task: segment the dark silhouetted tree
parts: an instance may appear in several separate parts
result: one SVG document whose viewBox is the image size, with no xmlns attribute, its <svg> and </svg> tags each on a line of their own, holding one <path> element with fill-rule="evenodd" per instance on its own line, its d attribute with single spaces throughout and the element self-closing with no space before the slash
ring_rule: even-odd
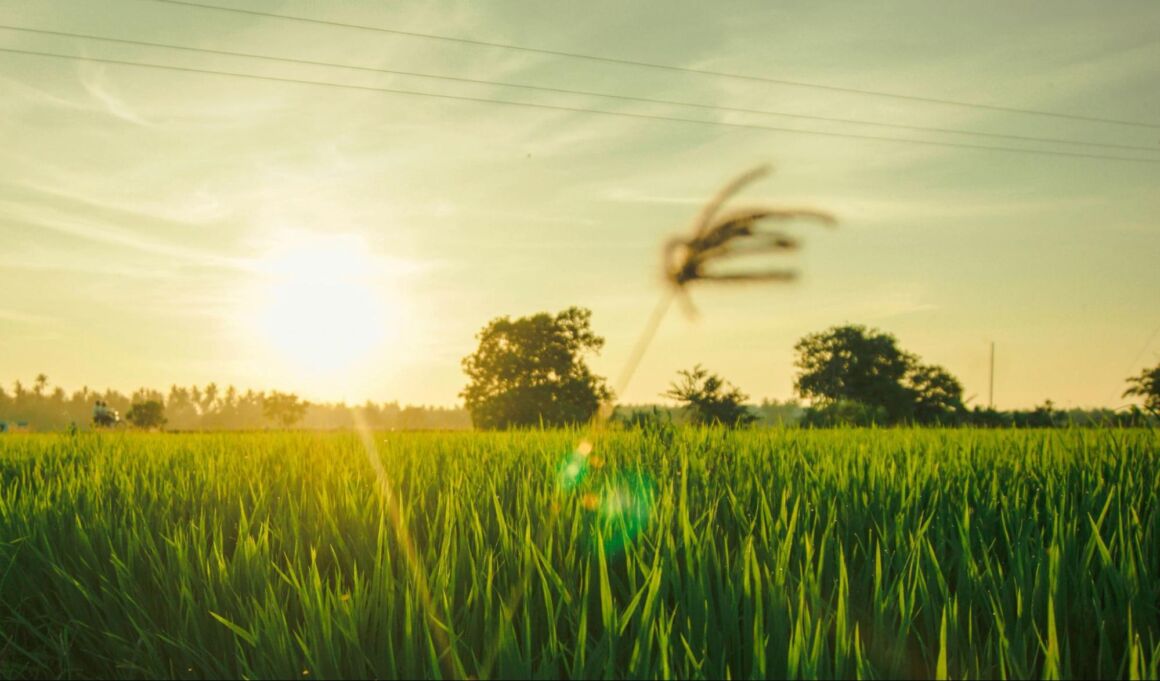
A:
<svg viewBox="0 0 1160 681">
<path fill-rule="evenodd" d="M 962 401 L 962 384 L 953 376 L 941 367 L 930 365 L 915 365 L 906 377 L 906 386 L 910 390 L 913 400 L 913 418 L 917 423 L 951 425 L 959 422 L 963 417 L 965 407 Z"/>
<path fill-rule="evenodd" d="M 284 428 L 290 428 L 303 418 L 309 403 L 300 400 L 296 394 L 274 391 L 264 396 L 262 403 L 263 414 L 269 420 L 278 422 Z"/>
<path fill-rule="evenodd" d="M 514 427 L 555 426 L 582 423 L 590 419 L 611 394 L 603 378 L 593 375 L 583 359 L 585 354 L 598 352 L 605 342 L 590 329 L 591 312 L 586 309 L 571 307 L 555 315 L 541 313 L 516 319 L 505 317 L 493 319 L 477 336 L 479 343 L 477 350 L 461 362 L 470 382 L 461 393 L 476 427 L 493 429 Z"/>
<path fill-rule="evenodd" d="M 1137 376 L 1126 379 L 1130 386 L 1124 393 L 1123 397 L 1139 397 L 1143 399 L 1145 409 L 1160 418 L 1160 363 L 1156 367 L 1144 370 Z"/>
<path fill-rule="evenodd" d="M 720 424 L 729 427 L 746 426 L 758 418 L 750 412 L 743 403 L 749 397 L 717 375 L 712 374 L 697 364 L 692 370 L 678 371 L 681 381 L 672 383 L 669 390 L 661 395 L 683 403 L 690 422 L 702 425 Z"/>
<path fill-rule="evenodd" d="M 812 400 L 814 404 L 802 420 L 808 425 L 867 425 L 871 423 L 890 424 L 912 422 L 924 424 L 955 424 L 965 418 L 961 383 L 942 367 L 920 364 L 916 356 L 901 349 L 892 335 L 858 325 L 844 325 L 806 336 L 795 345 L 797 374 L 795 387 L 801 396 Z"/>
<path fill-rule="evenodd" d="M 913 397 L 902 381 L 912 367 L 913 359 L 899 348 L 893 336 L 856 324 L 836 327 L 804 337 L 794 346 L 797 356 L 794 364 L 800 371 L 795 380 L 795 388 L 803 398 L 810 399 L 824 408 L 842 402 L 854 402 L 881 412 L 888 423 L 906 421 L 912 417 Z"/>
<path fill-rule="evenodd" d="M 134 403 L 124 417 L 136 427 L 144 429 L 161 428 L 166 422 L 163 403 L 157 399 Z"/>
</svg>

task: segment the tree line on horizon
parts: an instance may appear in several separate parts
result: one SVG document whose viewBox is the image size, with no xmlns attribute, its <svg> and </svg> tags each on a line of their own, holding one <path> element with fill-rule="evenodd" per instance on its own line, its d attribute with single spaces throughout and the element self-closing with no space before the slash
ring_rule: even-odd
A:
<svg viewBox="0 0 1160 681">
<path fill-rule="evenodd" d="M 168 393 L 141 387 L 129 395 L 110 389 L 100 391 L 84 388 L 70 393 L 63 388 L 50 386 L 46 374 L 40 374 L 29 386 L 18 380 L 9 389 L 0 384 L 0 423 L 13 430 L 25 428 L 44 431 L 66 430 L 74 425 L 81 430 L 92 428 L 93 405 L 99 401 L 121 414 L 130 425 L 136 425 L 129 416 L 135 409 L 144 413 L 149 426 L 170 431 L 239 431 L 283 427 L 307 430 L 342 430 L 352 428 L 355 409 L 373 430 L 472 430 L 471 413 L 464 407 L 449 407 L 402 405 L 395 401 L 379 403 L 371 401 L 352 406 L 344 403 L 319 403 L 299 400 L 295 394 L 247 390 L 240 391 L 232 385 L 220 390 L 214 382 L 204 386 L 172 386 Z M 746 406 L 756 415 L 755 426 L 789 426 L 798 423 L 805 408 L 800 403 L 792 400 L 766 400 Z M 636 413 L 664 414 L 667 421 L 678 422 L 682 419 L 680 406 L 641 404 L 618 406 L 617 419 L 627 421 Z M 283 415 L 293 415 L 295 401 L 304 408 L 299 416 L 286 421 Z M 276 402 L 290 403 L 270 408 Z"/>
<path fill-rule="evenodd" d="M 70 394 L 60 387 L 50 388 L 46 374 L 39 374 L 29 388 L 16 380 L 10 393 L 0 386 L 0 432 L 14 425 L 39 430 L 81 429 L 93 426 L 94 407 L 122 412 L 135 427 L 176 431 L 253 430 L 273 427 L 339 431 L 353 427 L 355 412 L 374 430 L 454 430 L 553 427 L 585 424 L 615 399 L 604 378 L 591 373 L 584 356 L 598 352 L 605 341 L 591 330 L 591 311 L 573 306 L 557 314 L 541 313 L 523 318 L 494 318 L 477 336 L 480 346 L 462 362 L 469 381 L 461 394 L 464 407 L 400 406 L 397 402 L 356 404 L 307 402 L 292 393 L 239 390 L 232 386 L 172 386 L 167 393 L 142 387 L 129 396 L 113 390 L 101 392 L 83 388 Z M 848 323 L 805 336 L 795 344 L 795 400 L 764 400 L 755 406 L 739 388 L 699 365 L 681 371 L 661 397 L 677 402 L 677 406 L 619 405 L 610 413 L 612 423 L 625 427 L 661 427 L 682 422 L 697 425 L 826 427 L 916 425 L 989 427 L 1146 426 L 1160 419 L 1160 366 L 1130 378 L 1124 396 L 1143 397 L 1144 408 L 1058 410 L 1050 400 L 1032 409 L 1004 411 L 965 405 L 962 384 L 948 371 L 900 348 L 894 335 Z"/>
<path fill-rule="evenodd" d="M 467 430 L 471 428 L 470 415 L 464 408 L 402 405 L 396 402 L 378 403 L 371 401 L 360 404 L 305 402 L 292 393 L 240 390 L 231 385 L 221 389 L 215 382 L 204 386 L 172 386 L 166 393 L 143 387 L 128 395 L 115 390 L 94 391 L 86 387 L 70 393 L 59 387 L 50 387 L 46 374 L 39 374 L 29 387 L 17 380 L 9 391 L 0 385 L 0 421 L 11 427 L 26 427 L 37 430 L 87 429 L 91 427 L 94 405 L 98 400 L 127 418 L 135 408 L 143 413 L 149 426 L 172 431 L 228 431 L 291 427 L 309 430 L 341 430 L 351 428 L 356 408 L 370 428 L 378 430 Z M 159 423 L 153 423 L 152 412 L 158 408 Z"/>
<path fill-rule="evenodd" d="M 1143 397 L 1146 411 L 1134 406 L 1125 412 L 1109 409 L 1058 410 L 1050 400 L 1030 410 L 1002 411 L 965 404 L 961 382 L 943 367 L 922 362 L 918 356 L 902 349 L 894 335 L 848 323 L 805 336 L 795 344 L 795 391 L 808 407 L 793 400 L 782 405 L 763 403 L 761 412 L 746 405 L 749 397 L 723 378 L 698 365 L 678 372 L 678 377 L 661 396 L 679 402 L 676 409 L 616 407 L 610 419 L 630 427 L 680 422 L 738 427 L 770 422 L 775 410 L 777 424 L 813 427 L 918 425 L 993 427 L 1055 427 L 1073 425 L 1147 425 L 1160 416 L 1160 366 L 1128 380 L 1130 387 L 1123 395 Z M 591 373 L 584 356 L 599 352 L 605 341 L 591 329 L 591 312 L 574 306 L 554 315 L 546 312 L 520 318 L 502 317 L 494 319 L 477 334 L 478 349 L 461 362 L 470 381 L 461 394 L 477 428 L 498 429 L 576 425 L 590 421 L 602 406 L 616 402 L 604 378 Z"/>
</svg>

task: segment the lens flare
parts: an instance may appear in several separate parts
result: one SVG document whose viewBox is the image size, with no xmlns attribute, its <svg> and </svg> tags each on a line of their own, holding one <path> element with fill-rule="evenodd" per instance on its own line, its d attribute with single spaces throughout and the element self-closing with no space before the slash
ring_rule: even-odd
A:
<svg viewBox="0 0 1160 681">
<path fill-rule="evenodd" d="M 623 478 L 609 484 L 605 491 L 596 511 L 599 520 L 602 524 L 603 549 L 606 555 L 618 555 L 634 542 L 638 536 L 646 530 L 650 523 L 655 495 L 655 488 L 650 479 L 642 475 Z"/>
<path fill-rule="evenodd" d="M 576 490 L 587 476 L 589 465 L 589 454 L 593 448 L 588 442 L 583 442 L 560 462 L 557 468 L 557 481 L 559 489 L 566 492 Z"/>
</svg>

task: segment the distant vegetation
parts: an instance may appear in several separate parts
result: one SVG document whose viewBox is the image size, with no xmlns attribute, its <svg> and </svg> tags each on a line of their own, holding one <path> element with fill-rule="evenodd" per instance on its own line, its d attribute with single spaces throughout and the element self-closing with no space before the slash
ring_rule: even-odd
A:
<svg viewBox="0 0 1160 681">
<path fill-rule="evenodd" d="M 653 405 L 619 406 L 613 411 L 614 423 L 634 427 L 682 423 L 695 425 L 718 424 L 729 427 L 798 425 L 810 427 L 916 425 L 994 427 L 1128 426 L 1148 424 L 1152 419 L 1138 409 L 1122 412 L 1105 409 L 1060 411 L 1049 401 L 1034 409 L 1002 412 L 987 408 L 965 406 L 961 382 L 942 366 L 923 363 L 917 355 L 901 349 L 892 335 L 858 325 L 844 325 L 806 336 L 795 345 L 797 374 L 794 388 L 808 406 L 794 401 L 746 405 L 747 396 L 725 379 L 698 366 L 678 373 L 679 379 L 661 396 L 680 403 L 674 408 Z M 557 314 L 541 313 L 529 317 L 493 319 L 478 335 L 479 348 L 462 362 L 470 382 L 462 393 L 476 428 L 549 427 L 584 423 L 596 413 L 601 402 L 613 398 L 603 378 L 591 374 L 583 355 L 599 351 L 605 341 L 590 329 L 590 310 L 572 307 Z M 1128 394 L 1145 396 L 1158 382 L 1147 372 L 1133 382 Z"/>
<path fill-rule="evenodd" d="M 691 370 L 677 372 L 681 378 L 679 382 L 674 382 L 664 396 L 682 403 L 687 421 L 694 425 L 721 425 L 727 427 L 743 427 L 751 424 L 758 419 L 744 404 L 748 397 L 737 388 L 718 376 L 697 365 Z"/>
<path fill-rule="evenodd" d="M 147 429 L 162 428 L 167 421 L 164 415 L 164 406 L 162 402 L 156 399 L 133 404 L 125 416 L 125 419 L 138 428 Z"/>
<path fill-rule="evenodd" d="M 604 379 L 592 373 L 583 356 L 599 351 L 605 341 L 590 329 L 591 311 L 572 307 L 554 315 L 543 313 L 527 317 L 494 319 L 479 333 L 479 348 L 462 361 L 470 382 L 461 394 L 466 408 L 404 406 L 394 402 L 381 404 L 310 403 L 291 393 L 240 391 L 232 386 L 171 387 L 167 394 L 143 388 L 128 396 L 112 391 L 50 389 L 47 375 L 39 374 L 29 388 L 17 380 L 9 391 L 0 385 L 0 429 L 61 430 L 91 426 L 94 404 L 100 399 L 137 428 L 199 431 L 286 428 L 337 430 L 352 428 L 356 409 L 367 426 L 376 430 L 453 430 L 552 427 L 583 424 L 614 398 Z M 1058 409 L 1050 399 L 1032 409 L 1004 411 L 964 404 L 961 382 L 943 367 L 922 363 L 916 355 L 902 350 L 892 335 L 857 325 L 844 325 L 804 337 L 795 345 L 797 374 L 793 385 L 801 400 L 748 402 L 748 397 L 727 380 L 698 366 L 678 373 L 679 379 L 659 396 L 679 402 L 677 406 L 618 405 L 613 412 L 613 423 L 631 427 L 664 424 L 814 427 L 917 425 L 992 428 L 1041 428 L 1079 426 L 1149 426 L 1160 420 L 1160 365 L 1129 378 L 1124 396 L 1142 398 L 1143 408 Z"/>
<path fill-rule="evenodd" d="M 357 407 L 370 427 L 379 430 L 466 430 L 471 428 L 470 416 L 464 409 L 415 406 L 369 402 L 359 405 L 340 403 L 307 403 L 292 395 L 277 392 L 241 391 L 231 385 L 221 390 L 217 384 L 186 387 L 174 386 L 166 393 L 144 388 L 127 395 L 113 390 L 95 391 L 85 388 L 69 393 L 60 387 L 50 388 L 47 377 L 42 373 L 29 389 L 17 380 L 10 390 L 0 386 L 0 421 L 10 428 L 23 424 L 31 430 L 65 430 L 74 425 L 82 429 L 90 428 L 95 401 L 102 400 L 129 420 L 135 408 L 144 416 L 143 407 L 150 402 L 160 404 L 164 428 L 174 431 L 256 430 L 289 426 L 312 430 L 330 430 L 351 429 L 354 411 Z M 147 428 L 159 427 L 150 414 L 140 425 Z"/>
<path fill-rule="evenodd" d="M 799 370 L 794 387 L 802 397 L 814 401 L 804 417 L 809 425 L 931 424 L 954 424 L 964 411 L 961 383 L 942 367 L 922 364 L 916 355 L 900 350 L 894 336 L 857 325 L 845 325 L 806 336 L 795 345 L 795 365 Z"/>
<path fill-rule="evenodd" d="M 1143 370 L 1138 376 L 1128 378 L 1129 388 L 1124 392 L 1123 397 L 1139 397 L 1143 399 L 1145 408 L 1154 416 L 1160 418 L 1160 363 L 1155 367 Z"/>
<path fill-rule="evenodd" d="M 264 415 L 268 420 L 276 422 L 284 428 L 290 428 L 301 421 L 309 407 L 309 403 L 301 400 L 297 395 L 284 393 L 275 391 L 265 396 L 262 402 Z"/>
<path fill-rule="evenodd" d="M 489 429 L 520 427 L 553 427 L 583 423 L 589 420 L 612 395 L 603 378 L 593 375 L 584 360 L 584 355 L 599 351 L 605 341 L 591 330 L 591 312 L 587 309 L 572 307 L 553 315 L 545 313 L 514 319 L 507 317 L 494 319 L 478 334 L 479 344 L 477 350 L 462 361 L 469 383 L 461 394 L 476 426 Z"/>
<path fill-rule="evenodd" d="M 892 335 L 858 325 L 844 325 L 806 336 L 795 345 L 797 374 L 795 388 L 801 397 L 813 403 L 803 413 L 800 423 L 807 426 L 930 425 L 985 427 L 1142 426 L 1154 420 L 1137 407 L 1123 412 L 1107 409 L 1080 409 L 1058 410 L 1050 400 L 1030 410 L 1001 411 L 981 407 L 967 408 L 962 398 L 962 384 L 943 367 L 921 363 L 917 355 L 902 350 Z M 1124 396 L 1138 395 L 1160 407 L 1160 397 L 1147 397 L 1155 394 L 1160 367 L 1128 381 L 1133 386 Z M 1155 407 L 1150 407 L 1154 416 L 1160 413 Z"/>
</svg>

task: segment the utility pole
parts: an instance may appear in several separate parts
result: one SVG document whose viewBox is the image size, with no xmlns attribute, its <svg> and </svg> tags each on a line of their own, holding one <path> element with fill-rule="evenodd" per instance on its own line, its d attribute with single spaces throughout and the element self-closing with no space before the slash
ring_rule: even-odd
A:
<svg viewBox="0 0 1160 681">
<path fill-rule="evenodd" d="M 993 340 L 990 344 L 990 365 L 989 380 L 988 403 L 989 409 L 994 409 L 993 395 L 994 379 L 994 360 L 995 344 Z"/>
</svg>

